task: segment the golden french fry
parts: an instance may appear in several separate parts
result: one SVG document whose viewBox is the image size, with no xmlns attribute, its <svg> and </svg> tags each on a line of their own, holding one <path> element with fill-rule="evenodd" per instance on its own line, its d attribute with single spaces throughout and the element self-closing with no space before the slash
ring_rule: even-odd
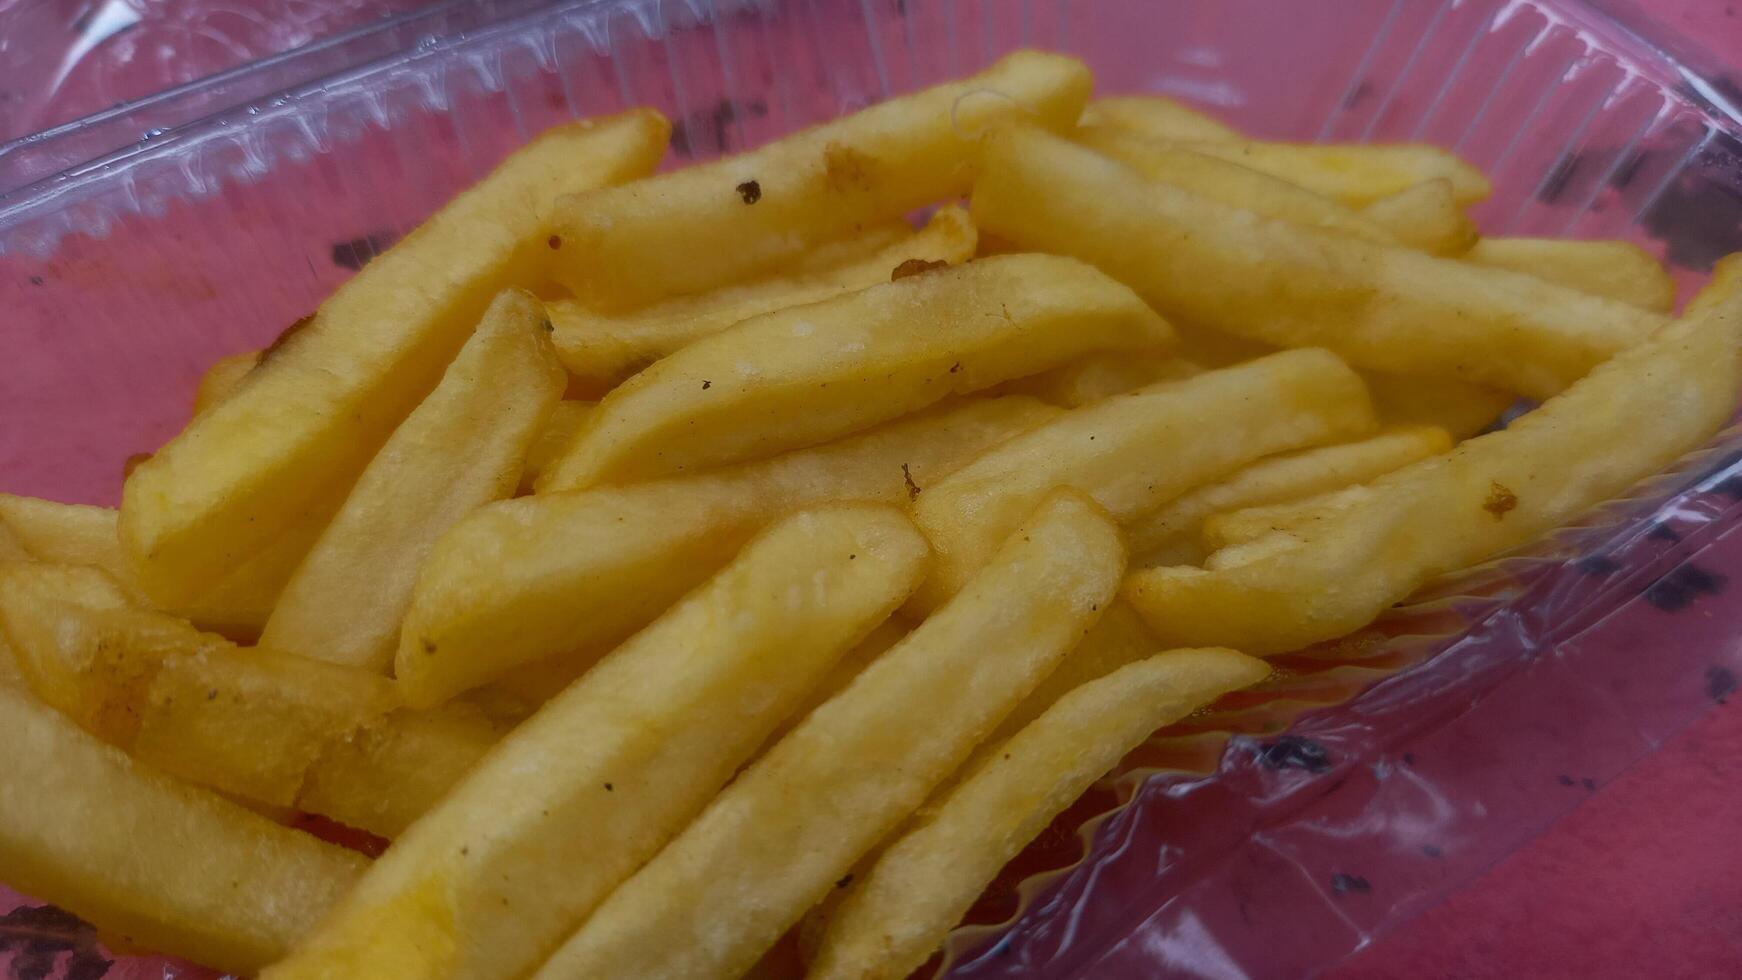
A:
<svg viewBox="0 0 1742 980">
<path fill-rule="evenodd" d="M 879 285 L 819 303 L 775 312 L 745 321 L 661 360 L 609 393 L 537 487 L 542 493 L 645 479 L 772 455 L 841 436 L 931 405 L 951 395 L 971 392 L 1097 351 L 1148 348 L 1167 343 L 1172 331 L 1132 291 L 1079 261 L 1044 255 L 999 256 Z"/>
<path fill-rule="evenodd" d="M 1222 695 L 1257 682 L 1270 672 L 1264 663 L 1231 650 L 1214 648 L 1163 652 L 1075 689 L 1004 743 L 996 754 L 949 791 L 917 824 L 888 845 L 865 876 L 855 876 L 840 907 L 831 915 L 817 954 L 806 973 L 810 980 L 900 980 L 925 962 L 998 871 L 1088 787 L 1154 731 Z"/>
<path fill-rule="evenodd" d="M 1359 485 L 1311 495 L 1300 499 L 1265 505 L 1256 505 L 1205 517 L 1200 529 L 1200 540 L 1207 554 L 1205 559 L 1214 559 L 1218 551 L 1269 536 L 1276 531 L 1297 532 L 1342 511 L 1360 506 L 1370 496 L 1365 488 Z"/>
<path fill-rule="evenodd" d="M 609 897 L 534 976 L 539 980 L 579 977 L 736 977 L 748 968 L 867 851 L 918 807 L 974 746 L 1061 658 L 1111 598 L 1124 558 L 1117 528 L 1095 504 L 1078 494 L 1063 490 L 1044 504 L 956 600 L 920 625 L 735 779 L 678 837 Z"/>
<path fill-rule="evenodd" d="M 1123 164 L 1147 179 L 1167 183 L 1218 202 L 1264 216 L 1348 235 L 1367 241 L 1396 244 L 1399 240 L 1387 229 L 1340 202 L 1264 172 L 1172 143 L 1149 138 L 1120 128 L 1083 125 L 1073 134 L 1075 141 Z"/>
<path fill-rule="evenodd" d="M 535 482 L 570 444 L 589 413 L 597 407 L 595 402 L 564 400 L 557 403 L 527 450 L 518 490 L 520 494 L 531 493 Z"/>
<path fill-rule="evenodd" d="M 17 691 L 0 687 L 0 738 L 14 756 L 0 773 L 0 859 L 8 885 L 70 910 L 105 931 L 148 947 L 235 973 L 249 973 L 282 954 L 360 875 L 368 862 L 360 855 L 280 825 L 208 792 L 187 786 L 137 763 Z"/>
<path fill-rule="evenodd" d="M 126 590 L 130 575 L 117 532 L 118 512 L 109 508 L 86 505 L 76 505 L 8 494 L 0 494 L 0 527 L 9 530 L 25 555 L 40 562 L 99 568 L 108 574 Z"/>
<path fill-rule="evenodd" d="M 1528 238 L 1482 238 L 1463 258 L 1476 264 L 1513 270 L 1595 295 L 1604 296 L 1648 310 L 1668 314 L 1674 307 L 1677 286 L 1667 271 L 1642 247 L 1627 241 L 1590 241 Z"/>
<path fill-rule="evenodd" d="M 284 589 L 259 641 L 261 646 L 314 659 L 382 672 L 391 664 L 417 572 L 439 536 L 468 513 L 487 502 L 508 497 L 519 483 L 521 464 L 538 431 L 563 392 L 566 379 L 550 345 L 542 305 L 528 293 L 510 289 L 496 299 L 432 393 L 402 423 L 363 472 L 346 501 Z"/>
<path fill-rule="evenodd" d="M 656 112 L 641 109 L 615 117 L 560 127 L 544 134 L 369 264 L 265 353 L 243 388 L 204 414 L 132 473 L 125 483 L 121 525 L 122 542 L 146 594 L 173 608 L 197 599 L 264 546 L 300 526 L 320 527 L 343 500 L 343 493 L 402 419 L 428 393 L 494 296 L 509 285 L 538 283 L 545 269 L 547 202 L 564 192 L 606 184 L 649 171 L 662 153 L 669 126 Z"/>
<path fill-rule="evenodd" d="M 901 268 L 925 268 L 931 263 L 958 264 L 973 257 L 977 238 L 965 210 L 956 205 L 940 209 L 922 230 L 908 234 L 876 250 L 852 255 L 838 265 L 784 272 L 752 282 L 673 299 L 622 314 L 593 313 L 577 300 L 561 300 L 551 303 L 551 316 L 556 328 L 553 338 L 565 367 L 582 384 L 603 393 L 656 360 L 745 319 L 787 308 L 817 302 L 886 282 Z"/>
<path fill-rule="evenodd" d="M 554 656 L 579 654 L 556 666 L 562 684 L 610 647 L 657 617 L 666 606 L 721 567 L 750 536 L 773 519 L 797 509 L 837 500 L 906 502 L 912 486 L 927 485 L 996 443 L 1059 414 L 1028 398 L 969 400 L 832 444 L 767 460 L 684 478 L 574 493 L 547 494 L 492 504 L 469 516 L 440 540 L 423 568 L 401 634 L 396 673 L 402 695 L 413 705 L 431 705 L 523 664 Z"/>
<path fill-rule="evenodd" d="M 201 415 L 217 404 L 229 397 L 260 362 L 261 355 L 260 351 L 247 351 L 222 358 L 212 364 L 202 376 L 196 388 L 193 405 L 193 416 Z"/>
<path fill-rule="evenodd" d="M 619 188 L 568 197 L 558 204 L 557 278 L 583 303 L 596 310 L 620 311 L 671 297 L 718 288 L 777 269 L 819 243 L 846 237 L 860 227 L 963 195 L 968 188 L 974 137 L 988 128 L 1016 117 L 1061 130 L 1075 123 L 1093 83 L 1088 69 L 1075 58 L 1018 50 L 974 76 L 876 104 L 857 113 L 791 135 L 744 154 L 669 172 Z"/>
<path fill-rule="evenodd" d="M 1024 245 L 1074 255 L 1094 263 L 1136 288 L 1164 315 L 1287 347 L 1325 346 L 1358 367 L 1463 379 L 1542 398 L 1560 390 L 1608 356 L 1641 340 L 1665 321 L 1655 314 L 1515 273 L 1366 242 L 1250 215 L 1170 186 L 1149 181 L 1085 148 L 1033 128 L 1009 128 L 986 135 L 971 208 L 978 226 Z"/>
<path fill-rule="evenodd" d="M 1133 521 L 1193 487 L 1271 453 L 1362 435 L 1374 427 L 1372 408 L 1361 380 L 1332 354 L 1302 348 L 1176 382 L 1164 383 L 1078 409 L 1002 443 L 936 484 L 923 487 L 914 505 L 914 517 L 938 553 L 934 571 L 913 602 L 914 610 L 933 609 L 968 581 L 1011 531 L 1053 489 L 1068 485 L 1089 495 L 1121 522 Z"/>
<path fill-rule="evenodd" d="M 0 621 L 33 693 L 87 730 L 170 774 L 269 805 L 299 807 L 389 837 L 437 799 L 490 746 L 495 734 L 486 726 L 467 729 L 457 709 L 425 719 L 397 710 L 391 682 L 365 672 L 263 651 L 242 649 L 168 616 L 128 607 L 124 596 L 97 570 L 67 566 L 0 566 Z M 391 767 L 415 757 L 422 769 L 403 775 Z M 323 789 L 312 797 L 305 789 L 313 781 Z"/>
<path fill-rule="evenodd" d="M 1394 429 L 1359 441 L 1302 450 L 1261 459 L 1216 482 L 1196 488 L 1127 527 L 1127 539 L 1138 564 L 1195 564 L 1204 557 L 1198 534 L 1202 520 L 1217 513 L 1300 498 L 1367 481 L 1415 461 L 1450 450 L 1453 441 L 1445 431 L 1431 426 Z"/>
<path fill-rule="evenodd" d="M 1413 464 L 1346 493 L 1357 502 L 1298 529 L 1280 531 L 1212 555 L 1209 569 L 1163 568 L 1139 570 L 1128 579 L 1124 593 L 1166 643 L 1214 639 L 1260 655 L 1274 654 L 1353 631 L 1430 579 L 1526 542 L 1659 469 L 1709 436 L 1732 414 L 1742 376 L 1737 354 L 1742 342 L 1742 258 L 1720 262 L 1712 284 L 1691 305 L 1687 314 L 1641 345 L 1617 355 L 1563 393 L 1501 430 L 1464 442 L 1451 452 Z"/>
<path fill-rule="evenodd" d="M 1365 370 L 1362 374 L 1382 423 L 1395 426 L 1429 426 L 1443 429 L 1456 440 L 1467 438 L 1495 423 L 1506 409 L 1519 400 L 1508 392 L 1451 379 Z"/>
<path fill-rule="evenodd" d="M 1243 142 L 1207 141 L 1180 145 L 1273 175 L 1355 207 L 1362 207 L 1430 180 L 1445 179 L 1451 184 L 1454 198 L 1460 205 L 1483 201 L 1492 191 L 1485 174 L 1442 148 L 1426 144 L 1298 144 L 1250 141 Z"/>
<path fill-rule="evenodd" d="M 524 976 L 615 887 L 689 821 L 838 657 L 883 620 L 925 573 L 925 542 L 897 509 L 882 505 L 841 505 L 800 513 L 765 532 L 728 567 L 603 661 L 512 733 L 449 797 L 396 842 L 305 943 L 261 978 L 401 977 L 510 978 Z"/>
<path fill-rule="evenodd" d="M 1079 686 L 1096 680 L 1121 668 L 1161 652 L 1164 648 L 1134 609 L 1122 600 L 1116 599 L 1103 609 L 1101 616 L 1061 662 L 1004 719 L 956 775 L 975 769 L 1006 739 L 1046 711 L 1062 697 Z"/>
<path fill-rule="evenodd" d="M 1401 244 L 1440 256 L 1464 256 L 1479 239 L 1478 229 L 1464 212 L 1455 195 L 1451 181 L 1446 178 L 1434 178 L 1376 200 L 1359 211 L 1365 218 L 1383 227 Z"/>
<path fill-rule="evenodd" d="M 1164 349 L 1088 355 L 1070 363 L 1001 385 L 997 390 L 1002 393 L 1025 394 L 1062 407 L 1077 408 L 1162 381 L 1184 380 L 1204 372 L 1206 367 Z"/>
<path fill-rule="evenodd" d="M 896 616 L 883 622 L 864 639 L 841 657 L 821 680 L 808 690 L 800 702 L 764 741 L 764 748 L 771 747 L 812 713 L 816 708 L 844 690 L 872 663 L 906 637 L 911 630 L 911 625 Z"/>
<path fill-rule="evenodd" d="M 1103 97 L 1095 99 L 1086 106 L 1080 118 L 1080 125 L 1084 127 L 1114 127 L 1155 139 L 1178 141 L 1239 142 L 1246 140 L 1241 133 L 1206 114 L 1168 97 L 1156 95 Z"/>
</svg>

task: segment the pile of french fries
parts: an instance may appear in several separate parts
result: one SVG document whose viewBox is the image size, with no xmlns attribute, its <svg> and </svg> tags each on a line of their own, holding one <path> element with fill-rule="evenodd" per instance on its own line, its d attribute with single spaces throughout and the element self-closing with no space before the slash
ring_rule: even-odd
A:
<svg viewBox="0 0 1742 980">
<path fill-rule="evenodd" d="M 814 978 L 902 978 L 923 964 L 1005 863 L 1151 732 L 1267 675 L 1262 659 L 1358 630 L 1428 580 L 1528 542 L 1699 446 L 1730 417 L 1741 381 L 1742 263 L 1728 259 L 1678 319 L 1665 270 L 1629 243 L 1481 238 L 1463 209 L 1489 192 L 1480 172 L 1430 146 L 1315 146 L 1257 141 L 1162 97 L 1090 99 L 1091 73 L 1073 58 L 1018 51 L 975 76 L 893 100 L 737 156 L 656 174 L 670 126 L 647 109 L 547 132 L 364 269 L 267 350 L 213 365 L 187 428 L 128 474 L 119 511 L 0 496 L 0 728 L 14 761 L 0 772 L 0 880 L 86 917 L 114 940 L 272 979 L 727 977 L 751 974 L 783 939 L 797 943 Z M 392 840 L 375 860 L 286 825 L 306 812 Z M 1495 420 L 1520 398 L 1541 404 L 1499 429 Z"/>
</svg>

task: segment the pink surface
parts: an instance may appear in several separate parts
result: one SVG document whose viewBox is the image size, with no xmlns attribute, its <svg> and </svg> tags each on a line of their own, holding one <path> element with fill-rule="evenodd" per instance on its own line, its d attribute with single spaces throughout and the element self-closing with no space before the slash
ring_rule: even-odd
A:
<svg viewBox="0 0 1742 980">
<path fill-rule="evenodd" d="M 1578 801 L 1565 819 L 1469 883 L 1331 972 L 1339 976 L 1734 976 L 1742 945 L 1742 844 L 1732 826 L 1742 800 L 1738 754 L 1742 749 L 1742 722 L 1734 704 L 1713 711 L 1605 784 L 1612 773 L 1559 772 L 1545 759 L 1540 784 L 1512 787 L 1517 794 L 1570 794 Z M 179 83 L 414 4 L 363 0 L 288 2 L 158 3 L 112 0 L 63 5 L 0 0 L 0 140 L 52 125 L 165 85 Z M 1733 628 L 1742 621 L 1742 605 L 1727 599 L 1706 598 L 1683 619 L 1699 618 L 1701 629 L 1667 632 L 1654 611 L 1638 609 L 1579 638 L 1647 659 L 1658 643 L 1701 644 L 1715 656 L 1734 656 Z M 1256 859 L 1251 869 L 1272 914 L 1250 938 L 1261 943 L 1269 930 L 1339 933 L 1362 917 L 1360 903 L 1386 900 L 1391 881 L 1369 874 L 1369 888 L 1335 896 L 1349 908 L 1341 919 L 1289 919 L 1294 891 L 1324 897 L 1326 882 L 1293 878 L 1295 866 Z M 1700 39 L 1709 50 L 1742 55 L 1742 25 L 1730 4 L 1689 2 L 1655 4 L 1677 29 Z M 1731 581 L 1742 581 L 1742 536 L 1731 535 L 1688 562 L 1725 571 Z M 197 288 L 194 262 L 162 269 L 175 288 Z M 1359 785 L 1343 794 L 1343 819 L 1377 812 L 1352 802 Z M 61 283 L 76 286 L 77 250 L 62 258 Z M 51 42 L 26 48 L 16 40 L 27 30 Z M 37 396 L 77 402 L 79 391 L 37 392 Z M 140 431 L 139 449 L 154 445 L 165 433 Z M 193 377 L 200 365 L 177 363 L 164 368 Z M 85 289 L 102 289 L 99 273 L 89 269 Z M 335 224 L 334 241 L 358 232 Z M 309 269 L 308 275 L 331 279 L 334 271 Z M 1156 957 L 1131 959 L 1153 970 Z M 1245 906 L 1231 909 L 1237 919 L 1252 914 Z M 1504 820 L 1496 814 L 1497 835 L 1505 837 Z M 257 338 L 236 336 L 238 350 Z"/>
</svg>

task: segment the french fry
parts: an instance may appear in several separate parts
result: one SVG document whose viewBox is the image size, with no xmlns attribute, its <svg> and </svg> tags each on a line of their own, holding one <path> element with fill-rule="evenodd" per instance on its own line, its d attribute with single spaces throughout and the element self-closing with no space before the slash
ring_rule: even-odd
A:
<svg viewBox="0 0 1742 980">
<path fill-rule="evenodd" d="M 202 376 L 196 388 L 193 405 L 193 415 L 199 416 L 231 395 L 260 362 L 261 356 L 260 351 L 246 351 L 222 358 L 212 364 Z"/>
<path fill-rule="evenodd" d="M 1256 505 L 1211 515 L 1205 518 L 1200 529 L 1200 540 L 1210 560 L 1216 558 L 1216 553 L 1233 546 L 1264 538 L 1278 531 L 1295 532 L 1327 519 L 1337 512 L 1358 507 L 1370 497 L 1364 486 L 1356 486 L 1323 492 L 1294 500 L 1264 505 Z"/>
<path fill-rule="evenodd" d="M 1191 488 L 1271 453 L 1362 435 L 1375 426 L 1368 395 L 1356 374 L 1325 351 L 1307 349 L 1285 352 L 1179 382 L 1164 383 L 1078 409 L 1003 443 L 934 485 L 923 485 L 914 505 L 914 517 L 938 553 L 934 572 L 912 602 L 916 612 L 935 608 L 969 580 L 1019 522 L 1053 489 L 1067 485 L 1088 494 L 1122 523 L 1135 520 Z"/>
<path fill-rule="evenodd" d="M 610 392 L 536 488 L 543 493 L 663 476 L 761 457 L 822 442 L 925 407 L 954 394 L 968 393 L 1097 351 L 1146 348 L 1166 344 L 1172 332 L 1132 291 L 1081 262 L 1045 255 L 999 256 L 890 282 L 819 303 L 775 312 L 745 321 L 663 359 Z"/>
<path fill-rule="evenodd" d="M 1167 183 L 1218 202 L 1268 217 L 1344 234 L 1367 241 L 1396 245 L 1399 239 L 1387 229 L 1340 202 L 1264 172 L 1167 142 L 1151 139 L 1118 127 L 1083 126 L 1074 132 L 1075 141 L 1129 167 L 1147 179 Z"/>
<path fill-rule="evenodd" d="M 1446 178 L 1434 178 L 1378 199 L 1361 209 L 1360 213 L 1368 220 L 1384 228 L 1401 244 L 1439 256 L 1464 256 L 1479 239 L 1478 229 L 1464 212 L 1454 193 L 1451 181 Z"/>
<path fill-rule="evenodd" d="M 1353 366 L 1477 382 L 1541 399 L 1560 390 L 1612 354 L 1642 340 L 1665 321 L 1655 314 L 1515 273 L 1375 244 L 1250 215 L 1164 184 L 1153 183 L 1081 146 L 1032 128 L 1009 128 L 986 135 L 971 210 L 979 227 L 1028 247 L 1069 254 L 1094 263 L 1134 287 L 1163 315 L 1285 347 L 1324 346 L 1340 354 Z"/>
<path fill-rule="evenodd" d="M 1445 430 L 1429 427 L 1393 429 L 1363 440 L 1308 449 L 1260 459 L 1217 482 L 1198 487 L 1127 527 L 1127 539 L 1138 564 L 1196 564 L 1204 557 L 1198 534 L 1202 520 L 1216 513 L 1291 500 L 1364 482 L 1423 458 L 1449 451 L 1453 442 Z"/>
<path fill-rule="evenodd" d="M 1100 617 L 1060 663 L 1003 720 L 956 775 L 976 770 L 1004 741 L 1045 712 L 1061 698 L 1082 685 L 1095 681 L 1124 667 L 1161 652 L 1165 649 L 1133 608 L 1125 601 L 1117 599 L 1105 607 Z"/>
<path fill-rule="evenodd" d="M 837 265 L 778 274 L 756 281 L 665 301 L 617 315 L 594 313 L 575 300 L 558 300 L 549 307 L 556 330 L 553 338 L 565 367 L 582 385 L 603 393 L 656 360 L 745 319 L 782 309 L 818 302 L 891 280 L 892 274 L 907 264 L 958 264 L 974 256 L 977 236 L 965 210 L 956 205 L 938 210 L 925 227 L 866 254 L 856 254 Z"/>
<path fill-rule="evenodd" d="M 816 708 L 844 690 L 872 663 L 906 637 L 911 630 L 911 626 L 899 617 L 892 617 L 883 622 L 864 639 L 835 662 L 826 675 L 807 692 L 801 701 L 765 740 L 764 747 L 771 747 L 812 713 Z"/>
<path fill-rule="evenodd" d="M 483 765 L 392 847 L 304 944 L 261 978 L 404 977 L 510 978 L 524 976 L 615 887 L 690 820 L 835 660 L 889 614 L 925 572 L 925 542 L 897 509 L 881 505 L 842 505 L 799 513 L 768 530 L 724 570 L 599 664 L 507 737 Z"/>
<path fill-rule="evenodd" d="M 597 407 L 595 402 L 564 400 L 557 403 L 527 450 L 518 490 L 521 495 L 531 493 L 535 482 L 568 446 L 590 412 Z"/>
<path fill-rule="evenodd" d="M 1443 429 L 1455 440 L 1467 438 L 1496 422 L 1518 399 L 1508 392 L 1451 379 L 1365 370 L 1362 374 L 1382 423 L 1402 427 L 1428 426 Z"/>
<path fill-rule="evenodd" d="M 413 705 L 431 705 L 523 664 L 562 654 L 571 662 L 556 665 L 559 684 L 583 670 L 600 654 L 658 616 L 663 609 L 718 569 L 762 526 L 793 510 L 837 500 L 907 502 L 910 485 L 926 486 L 991 446 L 1057 415 L 1057 410 L 1022 397 L 970 401 L 903 420 L 841 442 L 691 477 L 574 493 L 549 494 L 491 504 L 460 523 L 438 542 L 422 570 L 402 631 L 395 671 L 402 695 Z"/>
<path fill-rule="evenodd" d="M 1093 83 L 1087 68 L 1073 58 L 1023 50 L 1007 56 L 977 75 L 883 102 L 846 117 L 782 138 L 751 152 L 663 174 L 622 187 L 573 196 L 558 204 L 556 278 L 590 309 L 619 312 L 672 297 L 715 289 L 778 269 L 818 243 L 846 237 L 858 229 L 967 192 L 974 137 L 993 125 L 1019 118 L 1062 131 L 1076 122 Z"/>
<path fill-rule="evenodd" d="M 1095 99 L 1086 106 L 1079 121 L 1082 127 L 1114 127 L 1151 138 L 1172 141 L 1241 142 L 1246 139 L 1241 133 L 1206 114 L 1168 97 L 1156 95 L 1103 97 Z"/>
<path fill-rule="evenodd" d="M 1212 141 L 1180 144 L 1195 151 L 1264 172 L 1358 208 L 1430 180 L 1445 179 L 1451 184 L 1454 200 L 1461 205 L 1479 202 L 1491 194 L 1491 185 L 1483 173 L 1440 147 L 1424 144 L 1298 144 L 1250 141 L 1242 142 Z"/>
<path fill-rule="evenodd" d="M 1129 666 L 1074 690 L 1004 743 L 998 752 L 947 793 L 925 817 L 886 848 L 865 876 L 855 876 L 839 909 L 830 918 L 817 955 L 806 974 L 812 980 L 899 980 L 923 965 L 998 871 L 1097 779 L 1157 729 L 1226 693 L 1255 683 L 1270 672 L 1264 663 L 1228 649 L 1170 650 Z"/>
<path fill-rule="evenodd" d="M 1204 372 L 1206 367 L 1164 349 L 1088 355 L 1070 363 L 1001 385 L 997 390 L 1002 393 L 1029 395 L 1062 407 L 1077 408 L 1162 381 L 1184 380 Z"/>
<path fill-rule="evenodd" d="M 1673 310 L 1676 294 L 1675 282 L 1668 273 L 1648 252 L 1634 243 L 1623 241 L 1589 241 L 1527 238 L 1483 238 L 1463 257 L 1476 264 L 1513 270 L 1591 294 L 1608 297 L 1647 310 L 1663 313 Z"/>
<path fill-rule="evenodd" d="M 678 837 L 611 895 L 534 976 L 539 980 L 578 977 L 729 977 L 743 973 L 870 848 L 908 816 L 1020 699 L 1057 663 L 1110 599 L 1124 558 L 1117 529 L 1098 507 L 1080 495 L 1064 490 L 1046 502 L 953 603 L 929 618 L 736 778 Z"/>
<path fill-rule="evenodd" d="M 641 109 L 615 117 L 558 127 L 523 148 L 477 186 L 461 194 L 407 237 L 375 259 L 269 349 L 242 388 L 204 414 L 132 473 L 124 485 L 121 538 L 142 589 L 158 602 L 175 608 L 197 599 L 264 546 L 310 524 L 317 532 L 343 500 L 343 493 L 398 424 L 432 388 L 493 297 L 507 286 L 540 281 L 545 267 L 546 203 L 562 193 L 617 181 L 649 171 L 663 152 L 668 125 L 657 113 Z"/>
<path fill-rule="evenodd" d="M 402 423 L 363 472 L 346 501 L 285 588 L 261 636 L 260 646 L 315 659 L 383 672 L 393 661 L 399 630 L 419 568 L 441 533 L 486 502 L 508 497 L 517 486 L 526 452 L 564 390 L 566 379 L 546 336 L 550 326 L 540 303 L 528 293 L 510 289 L 496 299 L 432 393 Z"/>
<path fill-rule="evenodd" d="M 0 566 L 0 622 L 33 693 L 90 732 L 169 774 L 268 805 L 306 809 L 381 835 L 392 836 L 435 801 L 494 742 L 494 731 L 455 707 L 425 718 L 398 710 L 391 683 L 370 673 L 266 651 L 243 649 L 167 616 L 131 607 L 100 571 L 69 566 Z M 395 768 L 410 758 L 420 771 L 404 774 Z"/>
<path fill-rule="evenodd" d="M 247 974 L 279 956 L 351 885 L 368 863 L 362 856 L 271 821 L 212 794 L 177 782 L 137 763 L 17 691 L 0 687 L 0 735 L 13 757 L 0 773 L 0 862 L 9 885 L 70 910 L 106 932 L 226 971 Z"/>
<path fill-rule="evenodd" d="M 0 526 L 9 530 L 25 555 L 40 562 L 93 567 L 105 572 L 126 591 L 130 573 L 117 534 L 118 513 L 113 509 L 88 505 L 76 505 L 8 494 L 0 494 Z"/>
<path fill-rule="evenodd" d="M 1299 529 L 1281 531 L 1212 555 L 1209 569 L 1161 568 L 1138 570 L 1123 591 L 1165 643 L 1212 637 L 1258 655 L 1274 654 L 1353 631 L 1436 575 L 1461 568 L 1525 542 L 1619 492 L 1703 441 L 1731 415 L 1742 376 L 1737 354 L 1742 342 L 1742 258 L 1720 262 L 1711 285 L 1691 304 L 1686 315 L 1640 346 L 1617 355 L 1563 393 L 1500 430 L 1465 442 L 1449 453 L 1404 467 L 1348 494 L 1359 502 Z"/>
</svg>

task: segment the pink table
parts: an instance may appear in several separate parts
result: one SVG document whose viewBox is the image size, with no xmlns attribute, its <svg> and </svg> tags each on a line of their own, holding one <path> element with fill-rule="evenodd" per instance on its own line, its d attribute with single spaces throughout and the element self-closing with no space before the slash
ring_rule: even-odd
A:
<svg viewBox="0 0 1742 980">
<path fill-rule="evenodd" d="M 1719 707 L 1610 782 L 1587 789 L 1579 773 L 1567 774 L 1541 791 L 1578 793 L 1588 797 L 1565 819 L 1441 903 L 1358 954 L 1331 974 L 1355 979 L 1398 976 L 1691 977 L 1737 976 L 1742 954 L 1742 848 L 1733 816 L 1742 809 L 1742 711 L 1733 703 Z M 0 0 L 0 140 L 9 139 L 419 4 L 418 0 L 93 0 L 61 4 Z M 1742 5 L 1700 0 L 1662 0 L 1643 4 L 1677 33 L 1742 70 Z M 1709 636 L 1742 635 L 1742 604 L 1713 599 L 1697 615 L 1717 620 Z M 1734 535 L 1689 559 L 1706 567 L 1742 566 L 1742 535 Z M 1711 694 L 1721 702 L 1739 699 L 1716 682 Z"/>
</svg>

